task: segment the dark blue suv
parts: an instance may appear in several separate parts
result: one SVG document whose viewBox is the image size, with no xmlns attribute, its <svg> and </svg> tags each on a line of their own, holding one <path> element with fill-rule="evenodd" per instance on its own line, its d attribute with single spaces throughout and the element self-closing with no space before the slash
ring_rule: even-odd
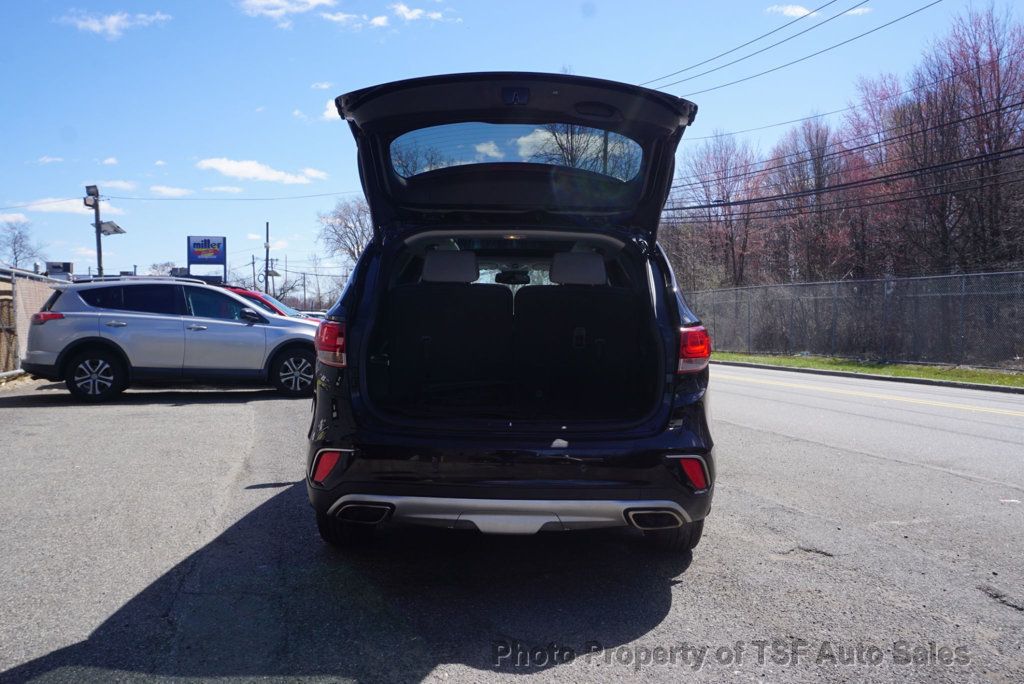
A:
<svg viewBox="0 0 1024 684">
<path fill-rule="evenodd" d="M 656 241 L 660 215 L 671 186 L 676 146 L 697 110 L 690 101 L 639 87 L 583 77 L 524 73 L 479 73 L 414 79 L 354 91 L 335 100 L 357 141 L 360 174 L 375 226 L 375 236 L 360 258 L 344 293 L 318 330 L 316 388 L 305 479 L 321 535 L 330 545 L 343 546 L 388 523 L 420 524 L 501 534 L 632 526 L 660 547 L 688 551 L 699 541 L 714 489 L 715 465 L 707 415 L 710 339 L 678 291 L 669 263 Z"/>
</svg>

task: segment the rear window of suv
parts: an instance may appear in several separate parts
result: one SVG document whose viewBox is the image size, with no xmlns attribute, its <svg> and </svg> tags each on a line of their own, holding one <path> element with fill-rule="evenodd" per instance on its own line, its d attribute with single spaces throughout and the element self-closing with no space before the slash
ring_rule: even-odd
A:
<svg viewBox="0 0 1024 684">
<path fill-rule="evenodd" d="M 180 315 L 180 310 L 177 286 L 164 284 L 146 284 L 142 285 L 118 286 L 92 288 L 80 290 L 78 294 L 88 305 L 99 308 L 172 315 Z"/>
<path fill-rule="evenodd" d="M 391 162 L 396 173 L 404 179 L 438 169 L 472 164 L 499 163 L 539 164 L 575 168 L 612 177 L 625 182 L 639 175 L 644 152 L 637 142 L 618 133 L 580 125 L 559 123 L 539 124 L 499 124 L 476 122 L 463 122 L 417 129 L 399 136 L 390 145 Z"/>
</svg>

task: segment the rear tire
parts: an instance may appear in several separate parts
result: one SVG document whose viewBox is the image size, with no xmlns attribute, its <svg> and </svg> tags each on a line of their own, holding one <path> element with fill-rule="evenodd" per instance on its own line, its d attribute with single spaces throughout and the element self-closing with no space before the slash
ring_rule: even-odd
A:
<svg viewBox="0 0 1024 684">
<path fill-rule="evenodd" d="M 702 536 L 704 521 L 700 520 L 694 523 L 687 523 L 673 529 L 645 531 L 644 535 L 645 539 L 651 546 L 660 550 L 672 552 L 683 552 L 692 550 L 697 546 Z"/>
<path fill-rule="evenodd" d="M 65 384 L 70 393 L 78 400 L 95 403 L 109 400 L 124 390 L 128 383 L 127 370 L 118 356 L 109 351 L 98 348 L 77 353 L 67 364 L 65 374 Z"/>
<path fill-rule="evenodd" d="M 343 520 L 318 512 L 316 516 L 317 528 L 322 539 L 329 545 L 338 549 L 345 549 L 364 545 L 368 543 L 372 537 L 376 526 L 362 523 L 355 523 Z"/>
<path fill-rule="evenodd" d="M 312 350 L 299 347 L 293 347 L 282 352 L 275 358 L 270 370 L 270 379 L 276 390 L 289 397 L 312 397 L 315 385 L 315 358 Z"/>
</svg>

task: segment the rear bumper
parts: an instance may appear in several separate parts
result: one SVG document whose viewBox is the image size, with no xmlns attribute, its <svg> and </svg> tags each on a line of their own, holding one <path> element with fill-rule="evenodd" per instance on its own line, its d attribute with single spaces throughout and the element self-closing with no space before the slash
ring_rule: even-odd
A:
<svg viewBox="0 0 1024 684">
<path fill-rule="evenodd" d="M 32 376 L 49 380 L 59 380 L 60 378 L 56 365 L 26 362 L 22 362 L 21 369 Z"/>
<path fill-rule="evenodd" d="M 568 530 L 631 526 L 646 529 L 677 527 L 691 520 L 688 514 L 677 502 L 666 500 L 543 500 L 486 499 L 348 494 L 338 499 L 326 514 L 363 522 L 387 521 L 404 524 L 415 524 L 456 529 L 473 529 L 490 534 L 531 534 L 544 530 Z M 379 517 L 365 512 L 377 510 Z"/>
</svg>

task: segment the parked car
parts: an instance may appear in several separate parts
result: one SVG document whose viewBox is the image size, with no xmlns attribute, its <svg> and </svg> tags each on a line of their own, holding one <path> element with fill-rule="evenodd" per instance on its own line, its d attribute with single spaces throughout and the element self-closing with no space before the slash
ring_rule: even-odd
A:
<svg viewBox="0 0 1024 684">
<path fill-rule="evenodd" d="M 80 400 L 97 402 L 110 399 L 130 385 L 147 381 L 220 383 L 246 381 L 270 384 L 286 396 L 310 396 L 313 386 L 315 321 L 256 311 L 246 299 L 195 279 L 128 278 L 76 283 L 57 288 L 40 311 L 32 316 L 26 356 L 21 367 L 34 376 L 64 382 L 69 391 Z"/>
<path fill-rule="evenodd" d="M 710 337 L 683 299 L 657 236 L 660 214 L 672 183 L 675 147 L 697 111 L 690 101 L 641 87 L 567 75 L 484 73 L 414 79 L 359 90 L 336 98 L 336 105 L 356 136 L 363 187 L 375 219 L 375 235 L 359 259 L 347 287 L 317 331 L 317 381 L 305 479 L 321 537 L 329 544 L 345 547 L 385 523 L 421 524 L 501 534 L 632 526 L 661 547 L 688 551 L 700 540 L 715 486 L 714 450 L 707 417 Z"/>
<path fill-rule="evenodd" d="M 221 287 L 245 298 L 262 310 L 278 315 L 300 318 L 307 317 L 305 312 L 301 312 L 285 304 L 271 295 L 267 293 L 238 286 L 228 285 L 221 285 Z"/>
<path fill-rule="evenodd" d="M 309 318 L 322 319 L 326 317 L 326 311 L 310 310 L 299 310 L 301 314 Z"/>
</svg>

